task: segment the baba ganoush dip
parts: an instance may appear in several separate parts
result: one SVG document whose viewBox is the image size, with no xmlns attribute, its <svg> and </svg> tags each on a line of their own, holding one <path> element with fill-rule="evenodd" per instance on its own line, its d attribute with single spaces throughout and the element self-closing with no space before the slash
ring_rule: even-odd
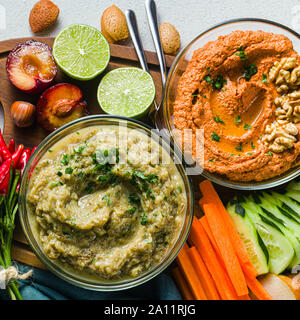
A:
<svg viewBox="0 0 300 320">
<path fill-rule="evenodd" d="M 65 137 L 54 145 L 41 159 L 32 174 L 27 193 L 27 205 L 30 223 L 36 238 L 47 256 L 67 268 L 105 280 L 114 280 L 137 277 L 162 261 L 177 239 L 182 228 L 186 209 L 186 194 L 182 178 L 169 154 L 155 141 L 143 132 L 123 127 L 106 125 L 86 128 Z"/>
</svg>

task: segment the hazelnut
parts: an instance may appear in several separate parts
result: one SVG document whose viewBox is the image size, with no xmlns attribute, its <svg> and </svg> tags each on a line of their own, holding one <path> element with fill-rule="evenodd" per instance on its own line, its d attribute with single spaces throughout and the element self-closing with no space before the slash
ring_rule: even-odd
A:
<svg viewBox="0 0 300 320">
<path fill-rule="evenodd" d="M 176 55 L 178 52 L 180 48 L 180 36 L 177 30 L 176 29 L 172 24 L 164 22 L 160 25 L 159 30 L 162 46 L 164 53 L 172 55 Z"/>
<path fill-rule="evenodd" d="M 12 118 L 14 122 L 17 127 L 28 127 L 32 125 L 35 119 L 35 106 L 30 103 L 22 101 L 15 101 L 11 106 L 10 113 Z"/>
<path fill-rule="evenodd" d="M 32 32 L 35 33 L 43 31 L 47 29 L 55 23 L 59 14 L 59 9 L 52 1 L 48 0 L 40 0 L 35 4 L 30 13 L 29 20 L 29 22 Z"/>
<path fill-rule="evenodd" d="M 101 19 L 101 31 L 107 40 L 108 42 L 113 43 L 127 39 L 129 35 L 126 19 L 125 15 L 124 14 L 117 6 L 113 5 L 109 7 L 103 12 Z"/>
</svg>

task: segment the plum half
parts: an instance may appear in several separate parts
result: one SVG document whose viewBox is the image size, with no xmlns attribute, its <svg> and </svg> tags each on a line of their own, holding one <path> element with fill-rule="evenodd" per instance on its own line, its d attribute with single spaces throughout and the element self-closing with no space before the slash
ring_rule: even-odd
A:
<svg viewBox="0 0 300 320">
<path fill-rule="evenodd" d="M 9 79 L 14 86 L 26 93 L 33 94 L 40 92 L 49 86 L 53 81 L 57 73 L 57 67 L 50 47 L 44 43 L 33 40 L 29 40 L 16 46 L 10 53 L 6 62 L 6 69 Z"/>
<path fill-rule="evenodd" d="M 65 124 L 69 122 L 77 119 L 87 115 L 87 103 L 83 99 L 82 91 L 76 86 L 71 84 L 65 83 L 60 83 L 49 88 L 45 91 L 43 93 L 38 100 L 36 112 L 37 120 L 41 127 L 48 131 L 53 131 Z"/>
</svg>

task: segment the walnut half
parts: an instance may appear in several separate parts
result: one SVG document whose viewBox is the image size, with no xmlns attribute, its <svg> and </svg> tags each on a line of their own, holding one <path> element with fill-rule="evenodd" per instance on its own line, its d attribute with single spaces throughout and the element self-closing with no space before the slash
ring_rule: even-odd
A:
<svg viewBox="0 0 300 320">
<path fill-rule="evenodd" d="M 262 142 L 267 145 L 269 150 L 275 153 L 280 153 L 288 149 L 293 148 L 294 144 L 297 140 L 298 130 L 294 124 L 284 120 L 277 120 L 270 125 L 266 125 L 265 134 L 262 138 Z"/>
<path fill-rule="evenodd" d="M 280 59 L 280 61 L 276 61 L 272 67 L 269 72 L 269 79 L 274 82 L 277 86 L 278 84 L 277 91 L 279 94 L 286 93 L 290 90 L 295 90 L 300 83 L 300 67 L 296 67 L 297 63 L 297 59 L 294 57 L 285 58 Z"/>
</svg>

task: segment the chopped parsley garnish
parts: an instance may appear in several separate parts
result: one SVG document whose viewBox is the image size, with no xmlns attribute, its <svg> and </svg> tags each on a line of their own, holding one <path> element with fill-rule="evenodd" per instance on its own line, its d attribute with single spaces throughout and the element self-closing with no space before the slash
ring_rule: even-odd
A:
<svg viewBox="0 0 300 320">
<path fill-rule="evenodd" d="M 131 184 L 135 185 L 141 191 L 147 191 L 149 183 L 157 183 L 159 179 L 158 175 L 152 174 L 151 174 L 147 176 L 142 172 L 141 171 L 137 171 L 133 169 L 131 175 Z"/>
<path fill-rule="evenodd" d="M 78 153 L 81 154 L 86 147 L 84 146 L 79 146 L 81 147 L 77 147 L 79 148 L 74 150 L 76 152 L 74 153 Z"/>
<path fill-rule="evenodd" d="M 48 152 L 51 153 L 54 151 L 51 149 L 49 149 Z"/>
<path fill-rule="evenodd" d="M 235 147 L 235 149 L 239 151 L 243 151 L 243 147 L 241 142 L 240 142 L 238 147 Z"/>
<path fill-rule="evenodd" d="M 230 153 L 229 156 L 230 157 L 234 156 L 234 154 L 232 153 Z"/>
<path fill-rule="evenodd" d="M 267 151 L 267 153 L 270 157 L 271 156 L 273 155 L 271 151 Z"/>
<path fill-rule="evenodd" d="M 164 200 L 167 201 L 168 197 L 166 196 L 164 196 Z"/>
<path fill-rule="evenodd" d="M 140 171 L 135 171 L 135 175 L 143 180 L 146 180 L 146 177 L 144 173 Z"/>
<path fill-rule="evenodd" d="M 225 123 L 218 115 L 214 117 L 214 120 L 215 122 L 225 124 Z"/>
<path fill-rule="evenodd" d="M 73 168 L 72 167 L 68 167 L 65 169 L 65 173 L 68 174 L 72 174 L 73 172 Z"/>
<path fill-rule="evenodd" d="M 237 125 L 241 123 L 241 117 L 239 116 L 238 115 L 235 119 L 235 124 Z"/>
<path fill-rule="evenodd" d="M 70 160 L 69 155 L 68 154 L 64 154 L 62 160 L 61 159 L 61 164 L 66 165 L 68 165 Z"/>
<path fill-rule="evenodd" d="M 157 183 L 159 178 L 158 175 L 152 174 L 151 174 L 146 177 L 148 178 L 146 178 L 149 183 Z"/>
<path fill-rule="evenodd" d="M 59 185 L 59 182 L 53 182 L 50 184 L 50 188 L 53 188 Z"/>
<path fill-rule="evenodd" d="M 177 188 L 179 192 L 182 192 L 182 190 L 181 186 L 178 186 Z"/>
<path fill-rule="evenodd" d="M 80 179 L 82 179 L 84 175 L 82 171 L 81 171 L 77 174 L 75 174 L 75 178 L 76 177 Z"/>
<path fill-rule="evenodd" d="M 204 76 L 204 80 L 209 83 L 211 83 L 212 82 L 211 75 L 209 74 Z"/>
<path fill-rule="evenodd" d="M 227 84 L 227 81 L 220 75 L 218 75 L 214 80 L 213 78 L 212 84 L 213 88 L 219 90 L 223 88 L 224 84 Z"/>
<path fill-rule="evenodd" d="M 91 194 L 92 193 L 94 189 L 92 184 L 89 183 L 86 187 L 85 190 L 88 194 Z"/>
<path fill-rule="evenodd" d="M 125 213 L 134 214 L 136 210 L 136 207 L 132 207 L 131 209 L 125 211 Z"/>
<path fill-rule="evenodd" d="M 250 142 L 252 149 L 255 149 L 255 146 L 253 142 L 251 140 L 251 144 Z"/>
<path fill-rule="evenodd" d="M 266 74 L 262 74 L 262 78 L 261 82 L 263 83 L 267 83 L 267 75 Z"/>
<path fill-rule="evenodd" d="M 252 126 L 247 124 L 244 125 L 244 130 L 248 130 L 252 128 Z"/>
<path fill-rule="evenodd" d="M 155 197 L 152 193 L 151 189 L 147 189 L 146 192 L 147 199 L 148 198 L 152 198 L 150 199 L 155 200 Z"/>
<path fill-rule="evenodd" d="M 235 55 L 239 56 L 242 61 L 244 61 L 248 59 L 248 58 L 245 54 L 245 52 L 242 47 L 242 46 L 238 48 L 237 52 L 235 52 Z"/>
<path fill-rule="evenodd" d="M 215 160 L 216 159 L 212 158 L 207 161 L 211 162 L 214 162 Z"/>
<path fill-rule="evenodd" d="M 220 140 L 220 136 L 215 132 L 214 131 L 211 135 L 211 139 L 214 141 L 219 142 Z"/>
<path fill-rule="evenodd" d="M 58 175 L 59 177 L 63 175 L 64 174 L 60 171 L 58 171 L 57 173 L 57 177 Z"/>
<path fill-rule="evenodd" d="M 257 66 L 254 64 L 249 64 L 249 65 L 245 67 L 245 71 L 244 76 L 245 80 L 248 81 L 250 80 L 252 76 L 256 74 L 258 70 Z"/>
<path fill-rule="evenodd" d="M 147 225 L 149 221 L 148 216 L 144 213 L 146 212 L 144 212 L 141 218 L 141 223 L 140 221 L 141 225 L 146 226 Z"/>
<path fill-rule="evenodd" d="M 139 195 L 132 193 L 133 194 L 129 194 L 128 198 L 128 202 L 131 204 L 138 203 L 140 202 L 140 198 Z"/>
<path fill-rule="evenodd" d="M 253 155 L 253 152 L 248 152 L 248 155 L 251 156 Z"/>
<path fill-rule="evenodd" d="M 211 83 L 213 88 L 219 90 L 223 88 L 224 84 L 228 83 L 227 82 L 221 75 L 217 75 L 213 80 L 212 77 L 210 74 L 208 74 L 204 76 L 204 80 L 208 83 Z"/>
</svg>

